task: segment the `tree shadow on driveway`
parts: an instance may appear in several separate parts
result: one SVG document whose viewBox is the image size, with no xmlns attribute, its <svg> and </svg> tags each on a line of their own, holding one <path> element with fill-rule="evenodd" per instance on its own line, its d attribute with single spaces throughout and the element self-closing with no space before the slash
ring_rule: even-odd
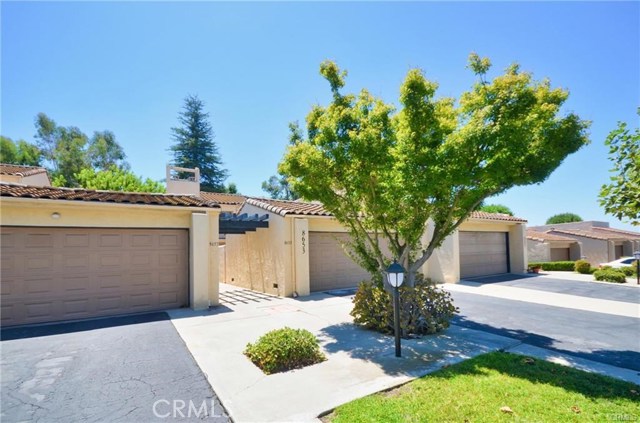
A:
<svg viewBox="0 0 640 423">
<path fill-rule="evenodd" d="M 465 360 L 479 354 L 492 351 L 515 344 L 512 340 L 506 338 L 493 336 L 481 339 L 472 337 L 471 331 L 464 328 L 452 327 L 445 331 L 434 335 L 426 335 L 420 338 L 402 339 L 402 358 L 395 357 L 395 350 L 394 337 L 381 334 L 371 330 L 364 329 L 352 323 L 340 323 L 323 328 L 319 333 L 318 337 L 324 350 L 330 354 L 346 354 L 350 358 L 375 364 L 387 374 L 395 376 L 404 375 L 414 377 L 422 376 L 445 365 Z"/>
<path fill-rule="evenodd" d="M 463 316 L 458 315 L 451 321 L 454 325 L 507 337 L 515 339 L 530 345 L 559 352 L 565 354 L 586 359 L 593 361 L 628 369 L 640 372 L 640 352 L 636 351 L 628 350 L 588 349 L 581 351 L 570 350 L 557 347 L 559 340 L 543 335 L 523 330 L 504 327 L 499 327 L 474 321 Z"/>
</svg>

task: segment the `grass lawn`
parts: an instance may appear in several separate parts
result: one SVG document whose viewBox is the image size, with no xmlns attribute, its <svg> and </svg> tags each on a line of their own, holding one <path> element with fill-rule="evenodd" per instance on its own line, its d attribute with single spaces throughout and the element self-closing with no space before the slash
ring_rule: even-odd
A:
<svg viewBox="0 0 640 423">
<path fill-rule="evenodd" d="M 640 387 L 634 384 L 515 354 L 496 352 L 483 355 L 443 369 L 390 391 L 376 394 L 353 401 L 337 408 L 334 412 L 323 418 L 323 422 L 458 422 L 463 423 L 512 421 L 517 422 L 579 422 L 640 421 Z"/>
</svg>

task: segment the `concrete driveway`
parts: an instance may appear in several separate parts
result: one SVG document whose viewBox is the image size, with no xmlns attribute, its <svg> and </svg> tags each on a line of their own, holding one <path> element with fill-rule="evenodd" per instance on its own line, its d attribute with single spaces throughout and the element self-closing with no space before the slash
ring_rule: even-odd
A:
<svg viewBox="0 0 640 423">
<path fill-rule="evenodd" d="M 184 419 L 229 422 L 228 418 L 202 372 L 198 367 L 165 312 L 17 329 L 4 329 L 1 334 L 1 392 L 2 408 L 0 420 L 9 422 L 30 421 L 63 422 L 97 421 L 131 422 L 168 421 Z"/>
</svg>

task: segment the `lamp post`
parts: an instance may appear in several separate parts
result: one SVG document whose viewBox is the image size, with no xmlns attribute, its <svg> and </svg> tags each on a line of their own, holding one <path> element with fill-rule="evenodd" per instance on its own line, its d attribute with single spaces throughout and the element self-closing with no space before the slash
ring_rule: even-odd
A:
<svg viewBox="0 0 640 423">
<path fill-rule="evenodd" d="M 640 251 L 635 251 L 634 253 L 634 257 L 636 261 L 636 270 L 637 280 L 637 284 L 640 285 Z"/>
<path fill-rule="evenodd" d="M 393 289 L 394 322 L 395 342 L 395 357 L 401 357 L 400 325 L 400 315 L 399 292 L 398 288 L 402 285 L 403 282 L 405 269 L 394 259 L 394 262 L 387 268 L 386 275 L 387 281 Z"/>
</svg>

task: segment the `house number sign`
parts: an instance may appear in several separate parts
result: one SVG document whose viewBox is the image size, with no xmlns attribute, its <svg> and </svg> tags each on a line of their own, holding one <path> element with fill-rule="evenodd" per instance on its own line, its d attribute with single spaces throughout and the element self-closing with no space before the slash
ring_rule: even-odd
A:
<svg viewBox="0 0 640 423">
<path fill-rule="evenodd" d="M 301 235 L 302 254 L 306 254 L 306 230 L 302 230 Z"/>
</svg>

